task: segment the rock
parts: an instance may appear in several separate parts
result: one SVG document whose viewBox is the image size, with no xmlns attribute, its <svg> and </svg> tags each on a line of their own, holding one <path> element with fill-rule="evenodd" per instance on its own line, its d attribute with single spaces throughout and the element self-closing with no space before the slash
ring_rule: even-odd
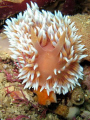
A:
<svg viewBox="0 0 90 120">
<path fill-rule="evenodd" d="M 71 120 L 75 117 L 80 113 L 80 111 L 78 107 L 69 107 L 69 111 L 67 116 L 65 117 L 69 120 Z"/>
</svg>

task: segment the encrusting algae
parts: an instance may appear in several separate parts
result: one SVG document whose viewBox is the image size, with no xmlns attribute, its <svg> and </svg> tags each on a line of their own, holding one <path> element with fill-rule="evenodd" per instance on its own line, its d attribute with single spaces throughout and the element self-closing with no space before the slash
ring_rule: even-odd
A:
<svg viewBox="0 0 90 120">
<path fill-rule="evenodd" d="M 11 18 L 11 20 L 7 19 L 4 33 L 8 36 L 10 44 L 10 49 L 12 52 L 11 58 L 12 57 L 17 63 L 18 61 L 17 66 L 19 69 L 19 73 L 18 77 L 22 80 L 22 84 L 25 84 L 24 88 L 29 88 L 29 89 L 33 88 L 37 95 L 39 100 L 39 95 L 42 96 L 49 96 L 40 104 L 44 104 L 48 103 L 46 101 L 52 102 L 56 102 L 56 98 L 55 93 L 60 94 L 66 94 L 69 90 L 73 90 L 76 85 L 80 85 L 78 81 L 79 77 L 81 80 L 83 76 L 83 69 L 79 64 L 80 61 L 88 55 L 86 55 L 82 53 L 86 50 L 85 45 L 81 45 L 81 35 L 77 35 L 77 30 L 75 27 L 74 22 L 71 22 L 68 16 L 62 16 L 61 12 L 55 12 L 55 14 L 50 13 L 52 12 L 42 10 L 42 12 L 40 12 L 38 7 L 36 3 L 31 2 L 31 6 L 30 7 L 28 3 L 27 6 L 27 10 L 25 10 L 23 14 L 21 13 L 16 17 L 18 18 Z"/>
</svg>

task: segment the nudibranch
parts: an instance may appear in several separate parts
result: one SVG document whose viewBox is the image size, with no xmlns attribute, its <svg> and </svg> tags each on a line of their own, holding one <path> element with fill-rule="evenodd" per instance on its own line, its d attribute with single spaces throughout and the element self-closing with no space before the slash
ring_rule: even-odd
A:
<svg viewBox="0 0 90 120">
<path fill-rule="evenodd" d="M 81 80 L 83 76 L 83 70 L 82 65 L 81 67 L 79 63 L 84 57 L 88 56 L 82 53 L 86 50 L 85 45 L 81 45 L 81 35 L 77 35 L 77 31 L 78 31 L 75 27 L 74 22 L 71 22 L 68 16 L 62 16 L 61 12 L 60 11 L 56 12 L 53 14 L 51 12 L 43 10 L 39 12 L 39 8 L 36 3 L 31 2 L 31 6 L 30 7 L 28 3 L 27 6 L 27 10 L 25 10 L 23 14 L 21 13 L 16 17 L 18 18 L 11 18 L 11 20 L 8 19 L 6 20 L 5 33 L 8 36 L 10 44 L 10 50 L 11 50 L 13 54 L 11 56 L 14 60 L 18 60 L 19 72 L 19 76 L 18 74 L 19 79 L 22 79 L 22 84 L 25 84 L 24 88 L 32 88 L 37 91 L 40 87 L 40 93 L 44 90 L 48 91 L 47 92 L 48 97 L 51 91 L 52 92 L 59 94 L 66 94 L 69 90 L 73 90 L 73 89 L 76 85 L 80 85 L 78 81 L 79 77 Z"/>
</svg>

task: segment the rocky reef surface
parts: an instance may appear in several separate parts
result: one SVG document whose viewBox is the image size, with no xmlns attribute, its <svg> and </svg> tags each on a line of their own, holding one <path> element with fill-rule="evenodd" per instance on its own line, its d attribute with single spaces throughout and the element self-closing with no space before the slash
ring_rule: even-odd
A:
<svg viewBox="0 0 90 120">
<path fill-rule="evenodd" d="M 83 8 L 83 9 L 81 13 L 85 13 L 83 14 L 77 14 L 73 16 L 68 16 L 71 20 L 75 22 L 76 28 L 78 28 L 78 34 L 81 35 L 82 35 L 82 42 L 85 46 L 87 49 L 86 54 L 88 54 L 87 58 L 84 59 L 81 63 L 82 67 L 83 65 L 84 72 L 83 81 L 81 80 L 79 80 L 81 86 L 76 86 L 74 90 L 71 91 L 65 95 L 56 95 L 57 99 L 57 103 L 52 103 L 51 105 L 47 106 L 43 106 L 38 104 L 37 96 L 33 91 L 33 89 L 29 90 L 28 89 L 24 89 L 22 83 L 21 84 L 21 80 L 18 79 L 18 69 L 15 63 L 11 58 L 10 55 L 10 51 L 8 50 L 9 46 L 9 43 L 7 38 L 5 34 L 3 34 L 3 28 L 1 28 L 0 39 L 0 119 L 3 120 L 41 120 L 39 119 L 46 120 L 90 120 L 90 24 L 89 5 L 89 0 L 80 3 Z M 58 5 L 57 9 L 61 8 L 59 7 L 61 6 L 57 4 L 62 2 L 60 0 L 54 3 L 53 2 L 50 7 L 46 6 L 45 9 L 48 10 L 50 9 L 52 12 Z M 54 6 L 52 6 L 53 3 Z M 84 14 L 87 13 L 89 14 Z"/>
</svg>

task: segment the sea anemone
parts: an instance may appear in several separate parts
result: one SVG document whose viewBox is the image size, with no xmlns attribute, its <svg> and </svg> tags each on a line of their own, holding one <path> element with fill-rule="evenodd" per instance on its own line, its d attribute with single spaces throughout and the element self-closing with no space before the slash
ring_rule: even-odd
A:
<svg viewBox="0 0 90 120">
<path fill-rule="evenodd" d="M 11 50 L 13 54 L 11 56 L 14 60 L 18 61 L 19 70 L 19 74 L 18 77 L 23 80 L 22 84 L 26 84 L 24 88 L 34 88 L 34 90 L 38 90 L 38 87 L 40 87 L 40 93 L 44 89 L 46 89 L 48 96 L 51 91 L 55 93 L 62 94 L 60 93 L 66 94 L 70 89 L 74 90 L 73 89 L 76 85 L 80 85 L 78 81 L 78 79 L 83 77 L 83 69 L 79 64 L 82 58 L 88 56 L 82 53 L 86 50 L 85 45 L 81 45 L 81 36 L 77 35 L 77 30 L 75 27 L 74 22 L 71 22 L 68 16 L 62 16 L 61 12 L 59 11 L 54 14 L 48 11 L 43 10 L 40 12 L 38 7 L 36 3 L 31 2 L 31 6 L 30 7 L 28 3 L 27 6 L 27 10 L 25 10 L 23 14 L 21 13 L 16 17 L 18 18 L 11 18 L 11 20 L 7 19 L 6 22 L 7 26 L 5 26 L 5 34 L 8 36 L 10 44 L 10 50 Z"/>
</svg>

